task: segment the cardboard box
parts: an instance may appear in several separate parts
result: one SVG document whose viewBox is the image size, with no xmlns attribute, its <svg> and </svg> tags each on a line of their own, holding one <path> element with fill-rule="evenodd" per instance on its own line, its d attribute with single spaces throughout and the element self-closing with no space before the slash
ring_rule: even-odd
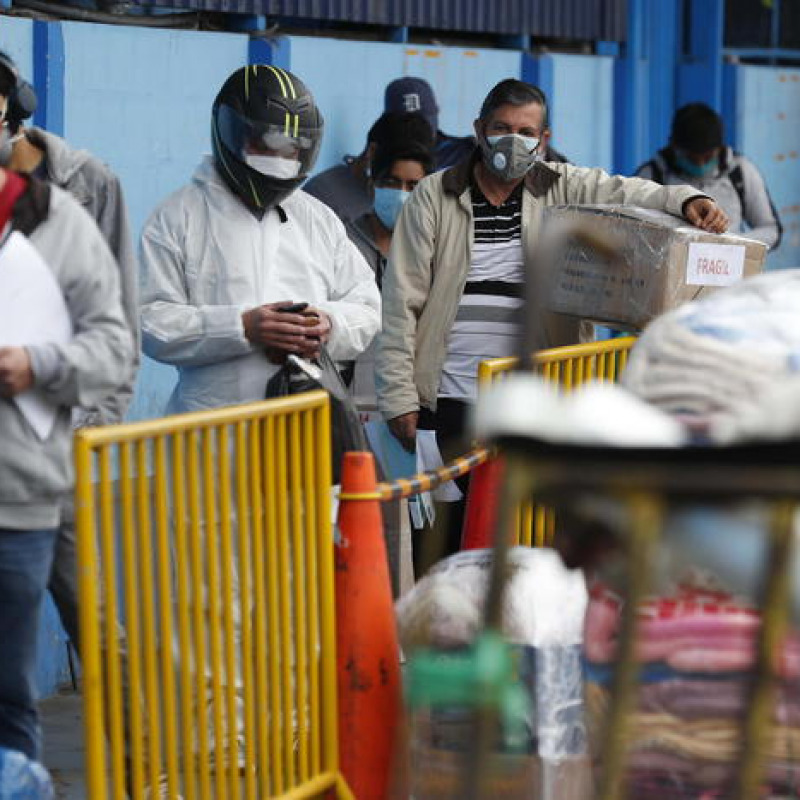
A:
<svg viewBox="0 0 800 800">
<path fill-rule="evenodd" d="M 596 232 L 620 250 L 621 259 L 615 264 L 597 251 L 569 237 L 550 272 L 548 305 L 551 310 L 629 330 L 640 330 L 655 316 L 713 291 L 762 272 L 767 249 L 763 243 L 739 235 L 706 233 L 669 214 L 627 206 L 556 206 L 545 209 L 543 223 L 547 232 L 579 223 Z"/>
</svg>

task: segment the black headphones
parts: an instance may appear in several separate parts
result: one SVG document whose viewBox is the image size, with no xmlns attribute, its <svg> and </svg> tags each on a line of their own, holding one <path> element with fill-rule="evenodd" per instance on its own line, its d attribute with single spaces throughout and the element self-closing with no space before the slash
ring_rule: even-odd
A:
<svg viewBox="0 0 800 800">
<path fill-rule="evenodd" d="M 37 107 L 37 96 L 32 85 L 20 76 L 19 72 L 13 60 L 6 54 L 0 51 L 0 67 L 5 67 L 14 79 L 14 85 L 8 99 L 8 106 L 7 117 L 11 123 L 15 124 L 32 116 Z"/>
</svg>

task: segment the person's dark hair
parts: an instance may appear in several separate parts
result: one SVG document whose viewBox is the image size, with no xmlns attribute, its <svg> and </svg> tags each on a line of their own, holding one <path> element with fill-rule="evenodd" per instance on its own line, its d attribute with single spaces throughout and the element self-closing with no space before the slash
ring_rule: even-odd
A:
<svg viewBox="0 0 800 800">
<path fill-rule="evenodd" d="M 30 117 L 37 108 L 37 97 L 32 85 L 21 77 L 14 61 L 7 53 L 0 51 L 0 94 L 8 99 L 6 119 L 11 134 L 16 133 L 22 121 Z"/>
<path fill-rule="evenodd" d="M 375 146 L 371 162 L 371 170 L 374 178 L 380 178 L 389 170 L 394 162 L 400 160 L 414 160 L 420 163 L 427 175 L 432 171 L 434 162 L 433 146 L 434 142 L 433 133 L 425 117 L 418 113 L 399 114 L 386 112 L 382 115 L 371 128 L 367 140 Z"/>
<path fill-rule="evenodd" d="M 16 77 L 7 66 L 3 62 L 0 58 L 0 96 L 6 98 L 10 98 L 16 86 Z M 4 54 L 0 53 L 0 57 Z"/>
<path fill-rule="evenodd" d="M 693 154 L 704 153 L 722 146 L 724 142 L 724 131 L 722 119 L 712 108 L 703 103 L 692 103 L 682 106 L 675 114 L 672 125 L 671 138 L 671 145 Z"/>
<path fill-rule="evenodd" d="M 543 91 L 535 86 L 516 79 L 506 79 L 495 85 L 484 100 L 480 110 L 479 119 L 486 120 L 498 108 L 503 105 L 521 106 L 535 103 L 543 107 L 543 127 L 547 129 L 549 125 L 547 99 Z"/>
</svg>

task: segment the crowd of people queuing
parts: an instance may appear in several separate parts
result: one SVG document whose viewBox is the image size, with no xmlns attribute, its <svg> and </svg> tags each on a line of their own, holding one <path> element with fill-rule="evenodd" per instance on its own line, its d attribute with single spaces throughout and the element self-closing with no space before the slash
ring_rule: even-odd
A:
<svg viewBox="0 0 800 800">
<path fill-rule="evenodd" d="M 263 399 L 266 384 L 290 353 L 313 360 L 324 346 L 342 368 L 355 366 L 355 386 L 368 386 L 393 436 L 412 452 L 418 430 L 434 430 L 445 459 L 461 448 L 467 410 L 476 397 L 476 368 L 482 359 L 513 354 L 526 267 L 536 252 L 542 207 L 560 204 L 629 204 L 668 212 L 710 232 L 745 226 L 771 246 L 777 246 L 781 226 L 754 164 L 725 146 L 720 118 L 704 105 L 692 104 L 677 113 L 670 143 L 634 177 L 621 177 L 590 166 L 576 166 L 552 147 L 547 97 L 538 88 L 516 79 L 501 80 L 485 97 L 470 136 L 447 136 L 439 127 L 439 107 L 430 85 L 420 78 L 402 77 L 386 86 L 383 112 L 368 131 L 363 152 L 313 176 L 325 124 L 311 91 L 298 76 L 273 65 L 251 65 L 237 70 L 222 84 L 211 109 L 211 154 L 202 159 L 190 181 L 159 204 L 144 225 L 137 261 L 119 180 L 101 161 L 48 132 L 26 124 L 36 107 L 36 94 L 9 57 L 0 53 L 0 259 L 29 268 L 43 263 L 60 291 L 70 334 L 58 340 L 0 341 L 0 634 L 4 652 L 0 676 L 0 746 L 35 761 L 41 755 L 34 686 L 38 620 L 47 588 L 51 590 L 65 628 L 77 642 L 78 626 L 70 457 L 73 427 L 121 422 L 133 392 L 139 351 L 176 368 L 179 377 L 167 409 L 176 414 Z M 543 344 L 554 346 L 578 342 L 578 322 L 540 307 L 535 312 Z M 36 431 L 17 400 L 34 390 L 56 411 L 52 429 Z M 457 550 L 461 521 L 456 507 L 449 516 L 446 552 Z"/>
</svg>

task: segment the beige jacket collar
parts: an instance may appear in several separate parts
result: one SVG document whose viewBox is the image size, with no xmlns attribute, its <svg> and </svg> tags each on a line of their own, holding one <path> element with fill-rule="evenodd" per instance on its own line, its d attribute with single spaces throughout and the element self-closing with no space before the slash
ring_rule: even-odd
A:
<svg viewBox="0 0 800 800">
<path fill-rule="evenodd" d="M 442 186 L 445 193 L 459 197 L 469 188 L 474 168 L 481 156 L 481 151 L 477 146 L 470 157 L 446 171 L 442 179 Z M 562 177 L 560 173 L 547 166 L 544 162 L 537 162 L 530 170 L 524 178 L 524 186 L 535 198 L 542 198 L 556 182 Z"/>
</svg>

